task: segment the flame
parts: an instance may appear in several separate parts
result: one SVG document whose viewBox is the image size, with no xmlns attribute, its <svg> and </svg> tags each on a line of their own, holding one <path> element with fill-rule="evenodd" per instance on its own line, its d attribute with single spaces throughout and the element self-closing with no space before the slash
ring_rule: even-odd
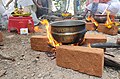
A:
<svg viewBox="0 0 120 79">
<path fill-rule="evenodd" d="M 35 32 L 41 32 L 42 30 L 38 27 L 40 26 L 35 26 L 34 29 Z"/>
<path fill-rule="evenodd" d="M 106 27 L 108 28 L 112 28 L 112 25 L 113 23 L 110 18 L 110 11 L 106 11 L 107 15 L 107 20 L 105 24 Z"/>
<path fill-rule="evenodd" d="M 95 20 L 92 16 L 88 16 L 87 20 L 90 21 L 96 25 L 94 26 L 98 26 L 98 22 L 96 21 Z"/>
<path fill-rule="evenodd" d="M 90 48 L 92 48 L 90 43 L 89 43 L 86 45 Z"/>
<path fill-rule="evenodd" d="M 51 34 L 51 28 L 49 27 L 51 27 L 48 21 L 49 20 L 43 19 L 45 20 L 40 21 L 42 25 L 45 25 L 47 32 L 47 36 L 49 41 L 47 42 L 50 44 L 55 47 L 58 46 L 62 45 L 60 44 L 62 43 L 59 43 L 55 40 L 54 39 Z"/>
</svg>

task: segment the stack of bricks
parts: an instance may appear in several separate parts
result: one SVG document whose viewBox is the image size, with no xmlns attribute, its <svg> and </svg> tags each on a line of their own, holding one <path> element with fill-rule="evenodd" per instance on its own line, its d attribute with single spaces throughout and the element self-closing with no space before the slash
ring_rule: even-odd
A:
<svg viewBox="0 0 120 79">
<path fill-rule="evenodd" d="M 3 40 L 3 36 L 1 31 L 0 33 L 0 42 L 4 41 Z"/>
</svg>

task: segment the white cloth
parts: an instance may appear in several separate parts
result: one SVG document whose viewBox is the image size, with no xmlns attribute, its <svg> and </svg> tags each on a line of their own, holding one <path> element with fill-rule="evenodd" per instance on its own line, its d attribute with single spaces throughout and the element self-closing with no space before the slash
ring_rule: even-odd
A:
<svg viewBox="0 0 120 79">
<path fill-rule="evenodd" d="M 2 15 L 5 11 L 5 6 L 4 8 L 2 0 L 0 0 L 0 12 Z"/>
<path fill-rule="evenodd" d="M 34 4 L 32 0 L 18 0 L 17 4 L 18 2 L 18 5 L 24 6 L 23 7 L 31 5 L 35 5 Z"/>
<path fill-rule="evenodd" d="M 108 9 L 111 13 L 111 14 L 115 15 L 116 14 L 120 11 L 120 2 L 113 2 L 109 5 Z"/>
<path fill-rule="evenodd" d="M 7 11 L 6 9 L 3 15 L 8 15 L 9 17 L 14 10 L 14 0 L 9 4 Z M 8 2 L 9 0 L 3 0 L 4 7 Z"/>
<path fill-rule="evenodd" d="M 104 11 L 108 6 L 108 4 L 103 3 L 99 3 L 98 6 L 97 13 L 103 13 Z M 90 3 L 87 7 L 88 10 L 92 10 L 92 4 L 94 3 Z"/>
<path fill-rule="evenodd" d="M 111 0 L 107 2 L 107 4 L 111 4 L 113 2 L 119 2 L 119 0 Z"/>
</svg>

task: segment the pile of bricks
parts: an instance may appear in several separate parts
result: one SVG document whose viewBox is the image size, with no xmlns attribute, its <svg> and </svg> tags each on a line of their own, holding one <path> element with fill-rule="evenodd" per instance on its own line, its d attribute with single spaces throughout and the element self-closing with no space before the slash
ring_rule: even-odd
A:
<svg viewBox="0 0 120 79">
<path fill-rule="evenodd" d="M 94 48 L 79 46 L 66 45 L 62 45 L 57 47 L 56 48 L 56 62 L 58 66 L 71 69 L 84 73 L 91 75 L 97 76 L 100 77 L 102 76 L 104 65 L 104 51 L 103 49 L 95 48 Z M 33 50 L 49 52 L 52 52 L 52 48 L 47 44 L 48 40 L 46 36 L 32 36 L 31 39 L 31 47 Z M 105 35 L 101 34 L 93 35 L 95 34 L 86 34 L 85 37 L 85 44 L 91 43 L 95 43 L 97 42 L 102 43 L 107 41 L 107 39 Z"/>
</svg>

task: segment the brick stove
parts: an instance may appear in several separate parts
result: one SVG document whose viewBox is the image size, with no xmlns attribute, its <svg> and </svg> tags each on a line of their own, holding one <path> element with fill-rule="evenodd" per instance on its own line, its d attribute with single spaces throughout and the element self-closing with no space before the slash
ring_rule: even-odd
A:
<svg viewBox="0 0 120 79">
<path fill-rule="evenodd" d="M 112 29 L 111 27 L 110 29 L 106 27 L 103 23 L 99 23 L 98 28 L 97 27 L 98 32 L 102 32 L 106 34 L 113 35 L 117 35 L 118 33 L 118 26 L 112 25 Z"/>
<path fill-rule="evenodd" d="M 113 23 L 112 28 L 107 28 L 105 25 L 105 23 L 99 23 L 98 26 L 96 26 L 91 22 L 86 22 L 86 29 L 89 31 L 93 31 L 98 30 L 96 31 L 100 32 L 111 35 L 117 35 L 118 33 L 118 26 L 115 26 Z"/>
<path fill-rule="evenodd" d="M 46 52 L 50 52 L 54 53 L 54 50 L 56 53 L 56 62 L 58 66 L 71 69 L 84 73 L 91 75 L 97 76 L 100 77 L 102 76 L 102 74 L 104 66 L 104 50 L 99 48 L 93 48 L 80 46 L 64 45 L 63 45 L 56 47 L 56 52 L 54 49 L 47 44 L 48 40 L 47 36 L 32 36 L 31 39 L 31 48 L 34 50 Z M 85 42 L 84 42 L 85 44 L 92 43 L 97 43 L 95 42 L 103 43 L 107 41 L 107 38 L 102 34 L 92 35 L 94 34 L 86 34 L 85 37 Z"/>
</svg>

